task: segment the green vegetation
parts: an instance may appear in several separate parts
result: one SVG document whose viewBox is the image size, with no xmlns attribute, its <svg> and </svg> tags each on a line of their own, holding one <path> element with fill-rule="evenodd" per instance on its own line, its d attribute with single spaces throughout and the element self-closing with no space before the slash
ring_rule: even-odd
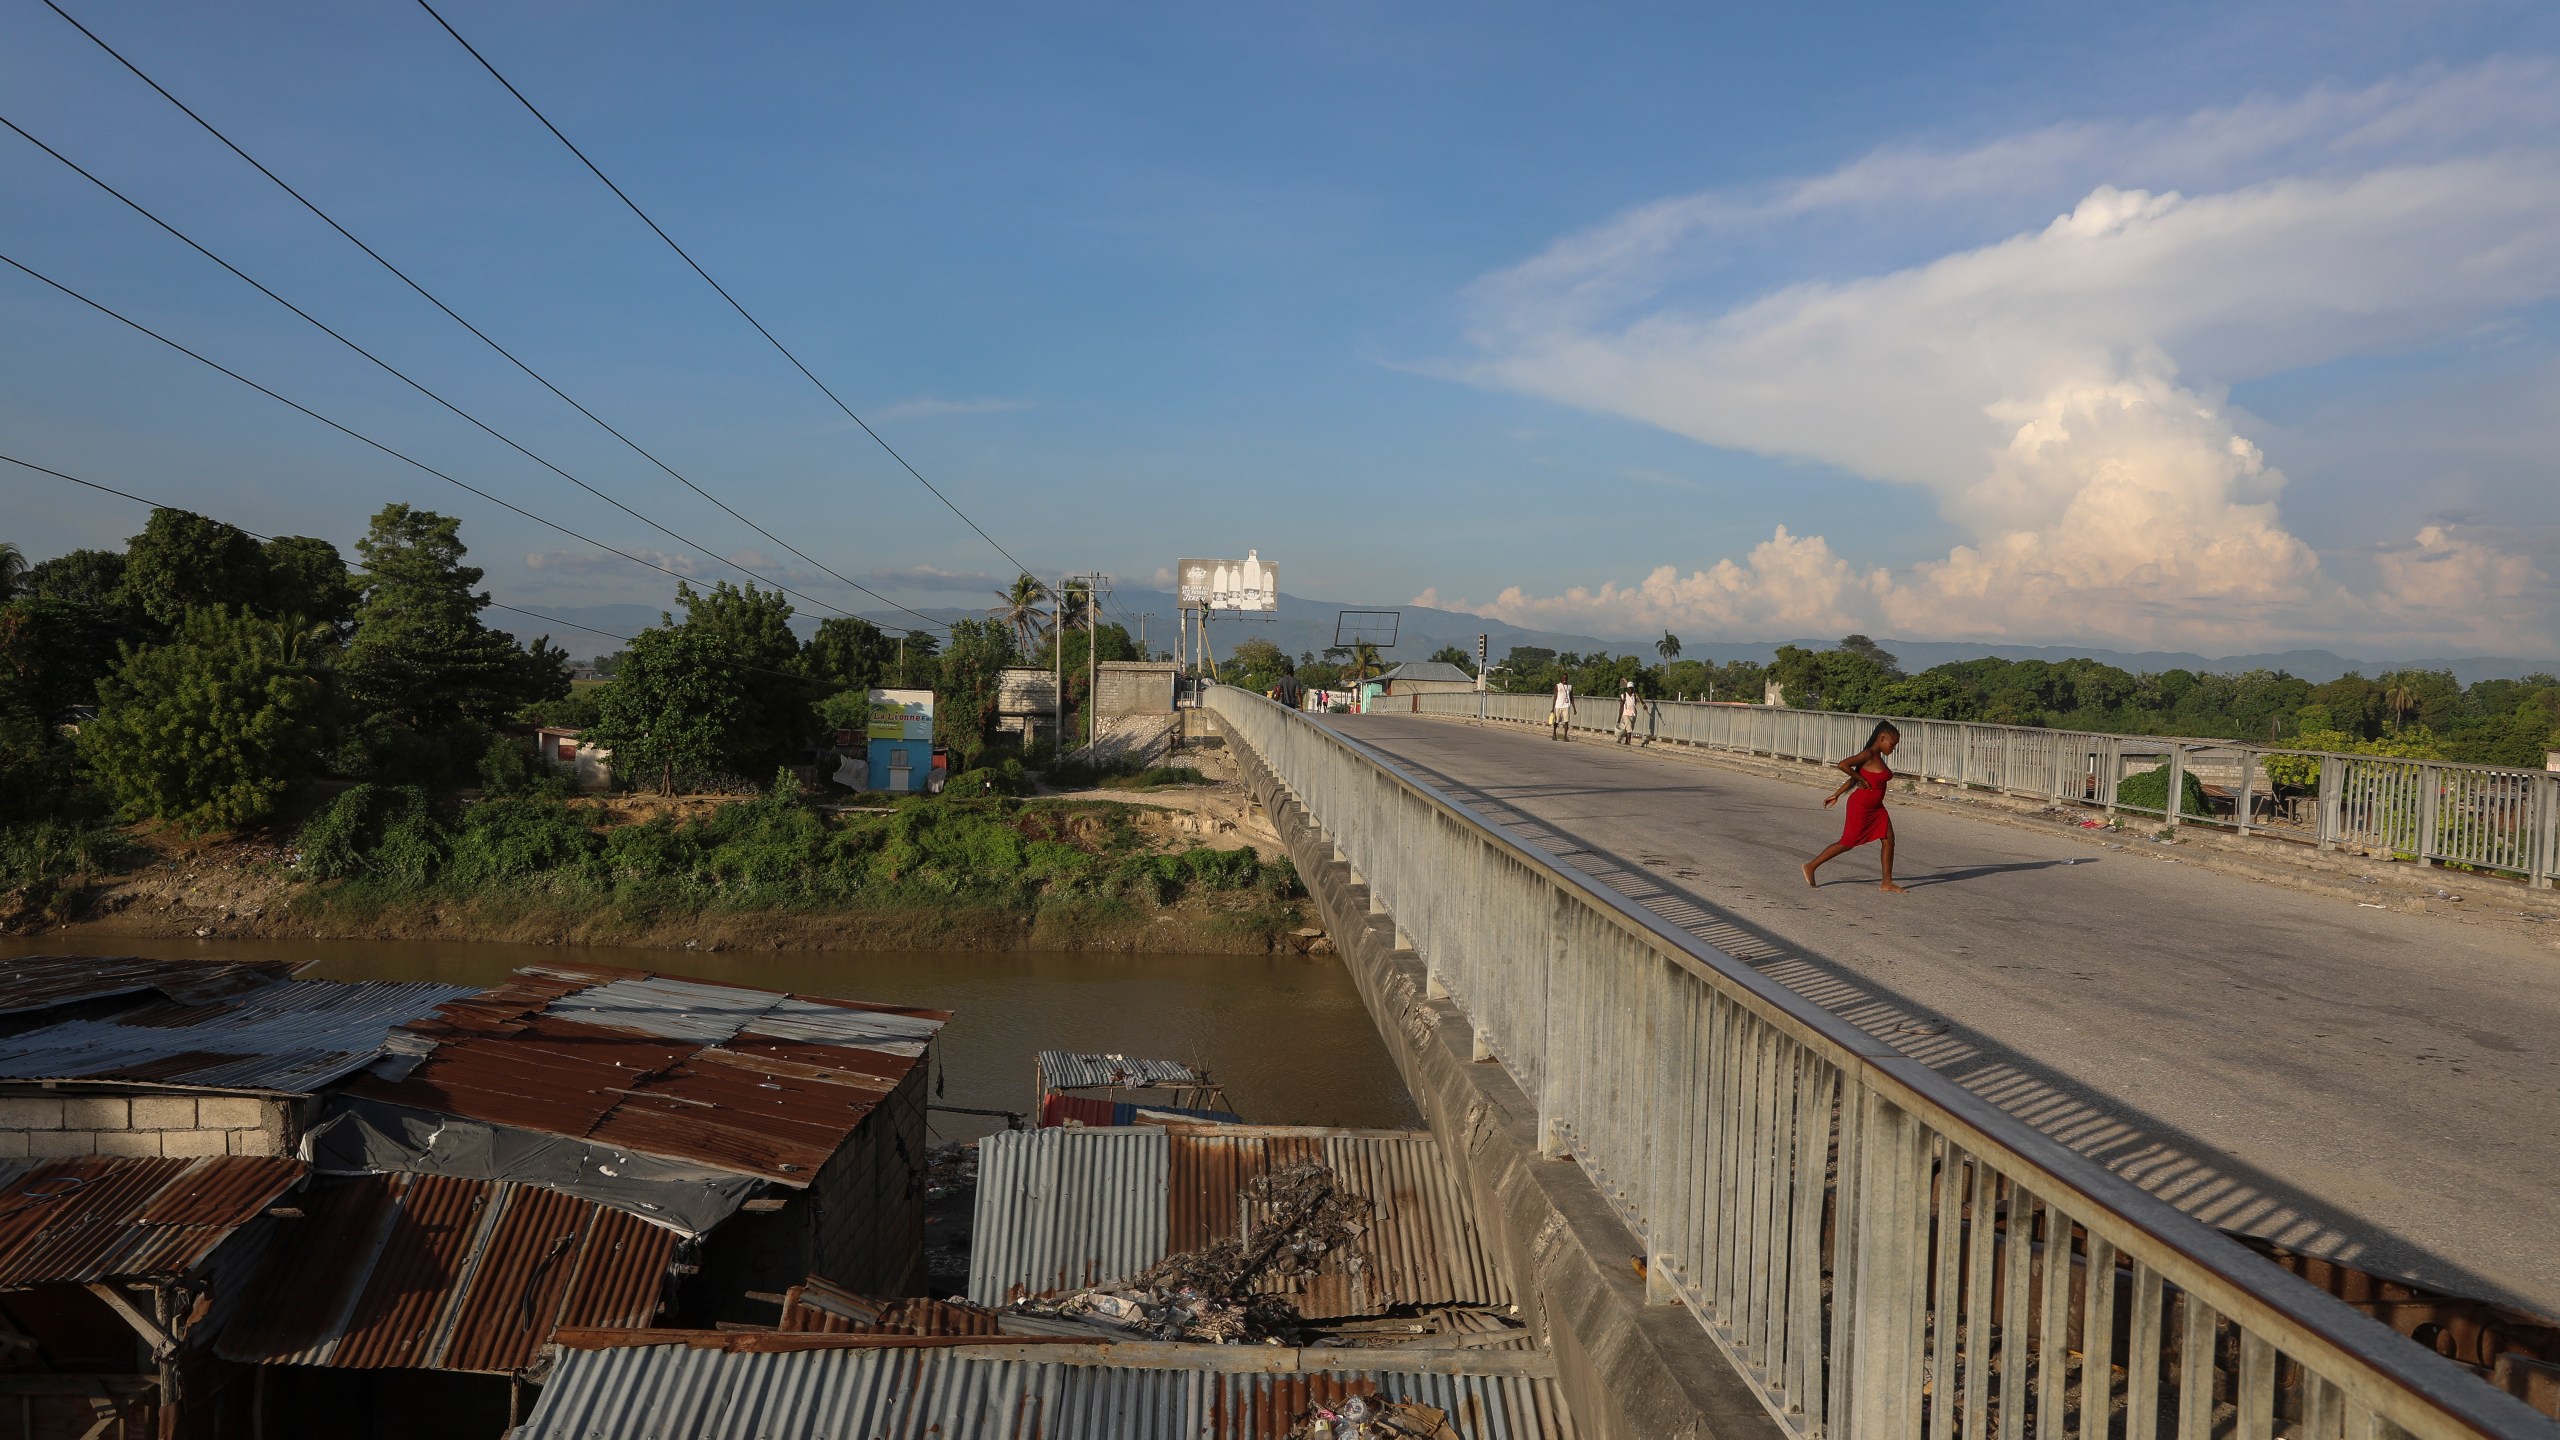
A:
<svg viewBox="0 0 2560 1440">
<path fill-rule="evenodd" d="M 2165 764 L 2157 768 L 2125 777 L 2117 785 L 2117 801 L 2121 806 L 2160 811 L 2165 815 L 2168 806 L 2169 770 Z M 2212 814 L 2202 784 L 2194 774 L 2182 774 L 2182 814 L 2199 818 L 2210 818 Z"/>
<path fill-rule="evenodd" d="M 300 832 L 301 868 L 313 877 L 339 882 L 321 893 L 324 907 L 371 913 L 417 900 L 466 909 L 495 893 L 511 906 L 544 905 L 568 918 L 611 912 L 633 920 L 730 912 L 888 913 L 954 907 L 1029 928 L 1054 919 L 1144 921 L 1161 909 L 1187 900 L 1208 905 L 1234 926 L 1267 934 L 1287 922 L 1300 889 L 1290 865 L 1262 863 L 1250 848 L 1156 852 L 1125 808 L 1116 805 L 993 797 L 904 800 L 884 813 L 823 814 L 808 804 L 786 772 L 758 798 L 724 804 L 706 816 L 603 827 L 595 810 L 553 795 L 512 795 L 447 809 L 416 787 L 355 785 L 317 811 Z"/>
<path fill-rule="evenodd" d="M 1771 681 L 1782 688 L 1785 703 L 1805 708 L 2114 733 L 2243 740 L 2271 746 L 2541 768 L 2547 751 L 2560 748 L 2560 678 L 2545 674 L 2459 685 L 2448 671 L 2403 671 L 2369 678 L 2355 673 L 2321 684 L 2271 670 L 2228 675 L 2181 670 L 2136 674 L 2092 660 L 1970 660 L 1905 675 L 1895 657 L 1867 637 L 1851 635 L 1826 650 L 1781 646 L 1770 666 L 1683 659 L 1676 635 L 1654 645 L 1664 663 L 1648 666 L 1632 655 L 1584 656 L 1532 647 L 1515 647 L 1494 672 L 1497 689 L 1542 694 L 1564 679 L 1584 694 L 1611 694 L 1628 678 L 1649 698 L 1711 698 L 1758 704 Z M 2270 760 L 2269 771 L 2284 785 L 2308 785 L 2316 780 L 2316 761 Z"/>
</svg>

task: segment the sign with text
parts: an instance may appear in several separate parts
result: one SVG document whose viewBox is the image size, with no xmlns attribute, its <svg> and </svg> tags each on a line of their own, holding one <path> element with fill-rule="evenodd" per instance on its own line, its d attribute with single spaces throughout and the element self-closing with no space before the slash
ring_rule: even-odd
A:
<svg viewBox="0 0 2560 1440">
<path fill-rule="evenodd" d="M 873 689 L 868 692 L 869 725 L 868 738 L 876 740 L 932 740 L 934 732 L 934 694 L 931 690 L 908 689 Z"/>
</svg>

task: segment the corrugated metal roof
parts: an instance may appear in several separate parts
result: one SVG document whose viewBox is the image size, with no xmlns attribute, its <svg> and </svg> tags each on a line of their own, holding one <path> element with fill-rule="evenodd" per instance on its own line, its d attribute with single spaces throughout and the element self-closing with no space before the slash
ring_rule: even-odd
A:
<svg viewBox="0 0 2560 1440">
<path fill-rule="evenodd" d="M 1166 1254 L 1168 1146 L 1161 1129 L 1049 1128 L 989 1135 L 981 1141 L 968 1299 L 992 1307 L 1016 1298 L 1118 1281 L 1147 1268 Z"/>
<path fill-rule="evenodd" d="M 286 978 L 292 967 L 282 962 L 204 962 L 149 960 L 130 957 L 38 956 L 12 959 L 0 965 L 0 1015 L 20 1014 L 88 1000 L 155 991 L 186 1003 L 200 1003 Z"/>
<path fill-rule="evenodd" d="M 1208 1076 L 1180 1062 L 1111 1054 L 1040 1051 L 1036 1060 L 1043 1092 L 1108 1086 L 1123 1088 L 1209 1084 Z"/>
<path fill-rule="evenodd" d="M 359 1076 L 346 1093 L 376 1101 L 601 1144 L 802 1186 L 912 1069 L 947 1012 L 863 1005 L 600 967 L 528 966 L 510 981 L 444 1005 L 394 1038 L 395 1049 L 422 1057 L 403 1073 Z"/>
<path fill-rule="evenodd" d="M 1536 1374 L 1357 1369 L 1262 1372 L 1197 1369 L 1198 1347 L 1100 1347 L 1132 1360 L 1142 1351 L 1189 1350 L 1145 1365 L 1061 1358 L 1050 1347 L 966 1345 L 747 1353 L 671 1344 L 563 1352 L 515 1440 L 950 1440 L 1224 1440 L 1228 1437 L 1282 1437 L 1316 1403 L 1334 1406 L 1353 1396 L 1412 1402 L 1441 1411 L 1464 1440 L 1571 1439 L 1575 1432 L 1553 1378 Z"/>
<path fill-rule="evenodd" d="M 1414 661 L 1401 664 L 1373 678 L 1379 682 L 1401 681 L 1450 683 L 1472 687 L 1475 682 L 1472 675 L 1458 665 L 1437 661 Z"/>
<path fill-rule="evenodd" d="M 86 1283 L 118 1279 L 175 1279 L 193 1270 L 238 1229 L 302 1179 L 305 1165 L 288 1157 L 215 1157 L 196 1159 L 82 1157 L 27 1165 L 0 1183 L 0 1290 L 49 1283 Z"/>
<path fill-rule="evenodd" d="M 896 1334 L 926 1336 L 993 1336 L 1000 1333 L 999 1312 L 986 1308 L 923 1297 L 876 1298 L 860 1295 L 816 1276 L 786 1292 L 777 1332 L 789 1334 Z"/>
<path fill-rule="evenodd" d="M 354 1368 L 406 1368 L 508 1373 L 524 1370 L 561 1325 L 642 1327 L 653 1319 L 679 1237 L 636 1217 L 548 1189 L 504 1182 L 402 1174 L 319 1181 L 305 1201 L 303 1219 L 286 1220 L 221 1331 L 215 1349 L 222 1358 L 238 1362 Z"/>
<path fill-rule="evenodd" d="M 1331 1167 L 1344 1189 L 1369 1200 L 1372 1215 L 1357 1243 L 1328 1257 L 1313 1276 L 1267 1279 L 1262 1289 L 1287 1296 L 1311 1320 L 1370 1314 L 1401 1305 L 1510 1305 L 1514 1294 L 1482 1241 L 1466 1193 L 1428 1133 L 1182 1123 L 1124 1129 L 1057 1128 L 990 1136 L 983 1142 L 968 1298 L 979 1305 L 1128 1279 L 1171 1253 L 1191 1252 L 1217 1239 L 1241 1237 L 1256 1219 L 1244 1194 L 1249 1180 L 1299 1159 L 1316 1158 Z"/>
<path fill-rule="evenodd" d="M 392 1028 L 425 1015 L 442 1003 L 473 993 L 465 987 L 426 983 L 278 981 L 199 1003 L 159 999 L 103 1019 L 68 1020 L 0 1038 L 0 1080 L 104 1080 L 172 1087 L 296 1094 L 310 1093 L 380 1057 Z"/>
<path fill-rule="evenodd" d="M 1242 1123 L 1242 1117 L 1232 1112 L 1165 1106 L 1125 1100 L 1115 1101 L 1093 1096 L 1053 1093 L 1042 1103 L 1038 1123 L 1044 1127 L 1072 1124 L 1090 1127 L 1125 1127 L 1140 1123 L 1139 1117 L 1146 1114 L 1227 1123 Z"/>
</svg>

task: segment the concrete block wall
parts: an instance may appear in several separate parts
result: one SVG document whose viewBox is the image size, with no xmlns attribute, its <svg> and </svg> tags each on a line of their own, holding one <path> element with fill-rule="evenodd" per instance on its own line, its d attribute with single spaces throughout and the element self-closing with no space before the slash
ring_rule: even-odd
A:
<svg viewBox="0 0 2560 1440">
<path fill-rule="evenodd" d="M 282 1101 L 236 1096 L 21 1093 L 0 1095 L 0 1158 L 44 1159 L 95 1155 L 107 1156 L 192 1158 L 227 1155 L 273 1155 L 287 1152 L 289 1115 Z"/>
<path fill-rule="evenodd" d="M 1135 715 L 1172 715 L 1175 666 L 1169 662 L 1102 662 L 1097 668 L 1094 713 L 1105 718 Z"/>
</svg>

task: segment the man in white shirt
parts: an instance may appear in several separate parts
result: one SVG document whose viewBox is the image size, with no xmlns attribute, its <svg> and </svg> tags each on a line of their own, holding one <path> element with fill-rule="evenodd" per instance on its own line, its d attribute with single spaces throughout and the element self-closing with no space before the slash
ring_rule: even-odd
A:
<svg viewBox="0 0 2560 1440">
<path fill-rule="evenodd" d="M 1554 704 L 1551 716 L 1551 739 L 1568 740 L 1573 709 L 1572 690 L 1570 681 L 1559 681 L 1556 686 Z"/>
<path fill-rule="evenodd" d="M 1623 746 L 1632 744 L 1639 703 L 1631 678 L 1623 682 L 1619 702 L 1618 725 L 1618 743 Z"/>
</svg>

